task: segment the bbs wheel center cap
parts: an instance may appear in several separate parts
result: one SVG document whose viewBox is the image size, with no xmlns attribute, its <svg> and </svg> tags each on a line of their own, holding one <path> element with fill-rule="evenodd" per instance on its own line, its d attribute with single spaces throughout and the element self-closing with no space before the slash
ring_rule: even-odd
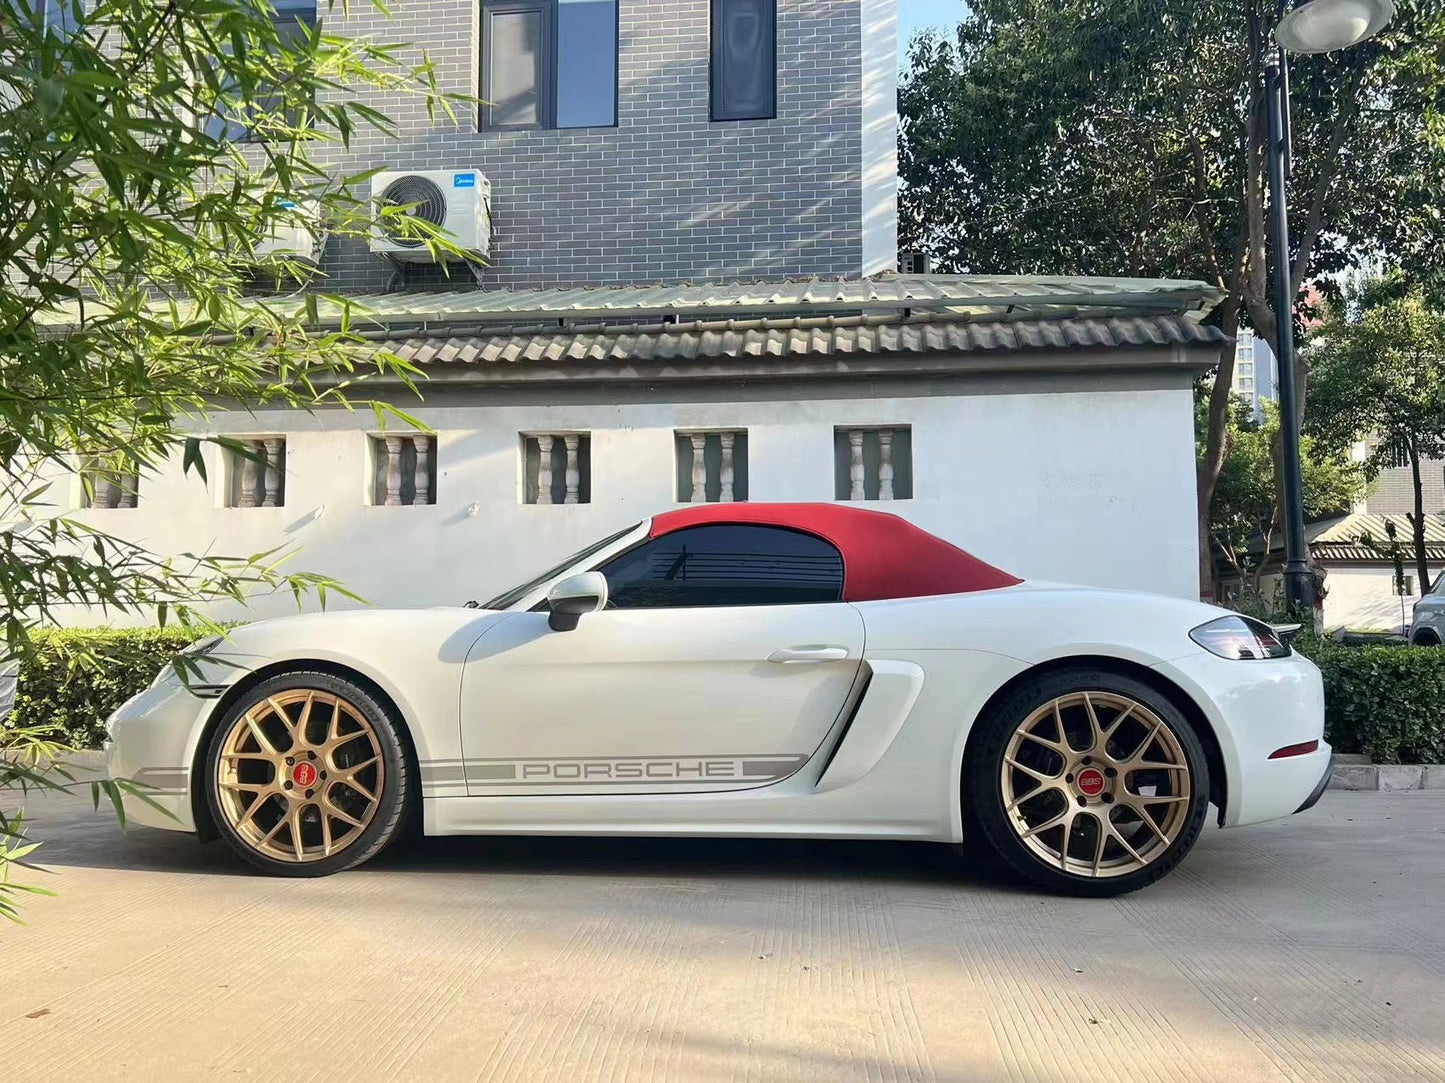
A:
<svg viewBox="0 0 1445 1083">
<path fill-rule="evenodd" d="M 1075 780 L 1075 786 L 1080 793 L 1087 797 L 1096 797 L 1102 793 L 1106 784 L 1104 775 L 1097 769 L 1090 767 L 1083 770 L 1078 773 Z"/>
<path fill-rule="evenodd" d="M 303 761 L 294 765 L 291 773 L 292 781 L 298 786 L 305 788 L 310 788 L 316 783 L 318 776 L 317 768 L 309 761 Z"/>
</svg>

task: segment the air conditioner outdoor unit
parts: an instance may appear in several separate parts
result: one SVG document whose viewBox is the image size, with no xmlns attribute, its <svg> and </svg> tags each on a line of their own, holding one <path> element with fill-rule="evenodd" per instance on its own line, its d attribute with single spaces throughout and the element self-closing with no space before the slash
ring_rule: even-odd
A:
<svg viewBox="0 0 1445 1083">
<path fill-rule="evenodd" d="M 298 216 L 295 221 L 279 222 L 273 225 L 267 235 L 254 246 L 253 253 L 258 263 L 275 258 L 295 259 L 314 265 L 319 263 L 322 246 L 322 239 Z M 297 206 L 294 201 L 284 200 L 279 204 L 284 208 L 293 209 Z"/>
<path fill-rule="evenodd" d="M 484 258 L 490 255 L 490 233 L 491 183 L 481 172 L 473 169 L 404 172 L 386 171 L 377 173 L 371 180 L 371 197 L 379 222 L 381 208 L 388 206 L 411 207 L 409 214 L 446 230 L 454 244 L 472 257 Z M 396 260 L 431 263 L 435 258 L 421 239 L 399 235 L 380 226 L 370 239 L 370 250 Z"/>
</svg>

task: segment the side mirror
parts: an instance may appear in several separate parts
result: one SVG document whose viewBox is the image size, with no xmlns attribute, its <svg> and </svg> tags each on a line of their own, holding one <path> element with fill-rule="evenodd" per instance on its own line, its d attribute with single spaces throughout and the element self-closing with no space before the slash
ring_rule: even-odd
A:
<svg viewBox="0 0 1445 1083">
<path fill-rule="evenodd" d="M 608 584 L 602 572 L 590 571 L 570 576 L 554 584 L 547 594 L 550 608 L 549 627 L 557 632 L 576 629 L 581 616 L 599 611 L 606 607 L 608 596 Z"/>
</svg>

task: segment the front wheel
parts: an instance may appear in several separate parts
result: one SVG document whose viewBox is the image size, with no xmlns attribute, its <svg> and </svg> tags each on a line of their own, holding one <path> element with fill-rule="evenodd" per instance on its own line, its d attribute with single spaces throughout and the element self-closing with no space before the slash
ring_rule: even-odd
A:
<svg viewBox="0 0 1445 1083">
<path fill-rule="evenodd" d="M 396 719 L 369 691 L 350 681 L 317 671 L 280 674 L 259 683 L 229 708 L 212 734 L 203 777 L 209 808 L 221 836 L 245 860 L 269 873 L 286 876 L 320 876 L 350 868 L 374 856 L 398 835 L 412 785 Z"/>
<path fill-rule="evenodd" d="M 1153 883 L 1180 862 L 1196 841 L 1207 813 L 1209 786 L 1207 759 L 1192 726 L 1166 698 L 1141 682 L 1102 670 L 1070 670 L 1048 674 L 1022 685 L 980 718 L 963 779 L 965 805 L 979 829 L 1006 863 L 1032 881 L 1058 892 L 1099 897 L 1123 894 Z"/>
</svg>

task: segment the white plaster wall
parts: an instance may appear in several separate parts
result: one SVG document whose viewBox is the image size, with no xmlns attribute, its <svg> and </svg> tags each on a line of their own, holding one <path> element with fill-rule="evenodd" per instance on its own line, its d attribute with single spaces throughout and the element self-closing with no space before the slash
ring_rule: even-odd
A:
<svg viewBox="0 0 1445 1083">
<path fill-rule="evenodd" d="M 1328 568 L 1325 581 L 1327 588 L 1324 609 L 1324 619 L 1327 630 L 1342 627 L 1354 630 L 1379 629 L 1402 631 L 1408 629 L 1413 605 L 1420 597 L 1420 584 L 1415 583 L 1416 592 L 1403 599 L 1394 593 L 1393 568 L 1389 566 L 1371 567 L 1335 567 Z M 1445 565 L 1431 565 L 1430 572 L 1432 582 Z M 1406 568 L 1406 574 L 1414 577 L 1415 573 L 1412 566 Z"/>
<path fill-rule="evenodd" d="M 898 219 L 897 0 L 860 0 L 862 56 L 862 138 L 861 142 L 862 220 L 862 274 L 866 276 L 896 269 Z"/>
<path fill-rule="evenodd" d="M 1192 402 L 1189 390 L 1014 393 L 910 398 L 672 404 L 420 407 L 413 412 L 438 433 L 437 504 L 426 507 L 369 507 L 368 415 L 358 413 L 215 415 L 214 432 L 238 435 L 284 433 L 288 436 L 284 508 L 221 508 L 219 450 L 210 450 L 211 488 L 182 473 L 179 457 L 141 482 L 138 509 L 81 512 L 99 526 L 167 554 L 190 550 L 242 555 L 281 546 L 299 549 L 290 566 L 336 576 L 376 605 L 424 606 L 487 598 L 609 532 L 675 505 L 674 428 L 747 428 L 751 500 L 827 501 L 834 496 L 834 426 L 912 425 L 915 498 L 873 505 L 902 515 L 1020 576 L 1196 596 Z M 573 506 L 521 505 L 520 431 L 581 430 L 592 433 L 592 504 Z M 256 599 L 255 612 L 269 616 L 294 610 L 290 596 Z M 96 622 L 76 613 L 74 623 Z"/>
</svg>

